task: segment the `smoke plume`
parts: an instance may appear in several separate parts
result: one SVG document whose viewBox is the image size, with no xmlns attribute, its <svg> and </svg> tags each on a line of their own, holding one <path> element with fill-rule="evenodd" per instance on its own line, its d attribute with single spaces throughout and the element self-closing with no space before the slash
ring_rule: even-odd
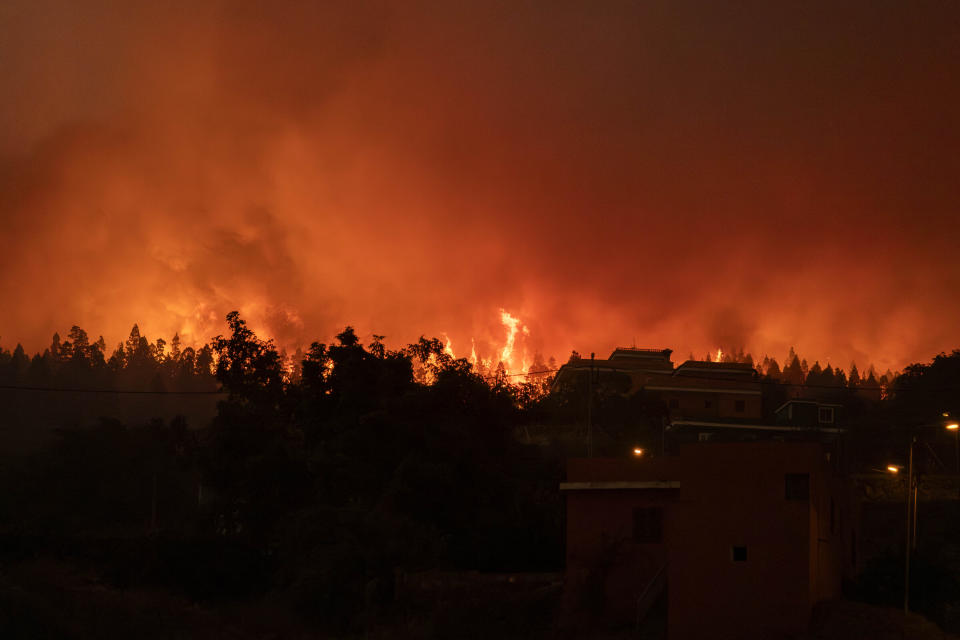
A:
<svg viewBox="0 0 960 640">
<path fill-rule="evenodd" d="M 782 358 L 789 348 L 846 367 L 853 358 L 895 368 L 957 346 L 960 141 L 959 9 L 940 3 L 800 3 L 374 2 L 322 3 L 295 0 L 133 3 L 114 0 L 8 0 L 0 9 L 0 212 L 0 337 L 41 349 L 53 332 L 77 324 L 116 343 L 136 321 L 145 334 L 201 341 L 222 331 L 225 312 L 239 308 L 255 328 L 290 346 L 329 336 L 348 323 L 396 344 L 447 333 L 458 356 L 469 354 L 471 339 L 503 344 L 500 308 L 523 320 L 530 349 L 564 358 L 571 349 L 601 354 L 618 344 L 673 348 L 682 354 L 738 347 Z"/>
</svg>

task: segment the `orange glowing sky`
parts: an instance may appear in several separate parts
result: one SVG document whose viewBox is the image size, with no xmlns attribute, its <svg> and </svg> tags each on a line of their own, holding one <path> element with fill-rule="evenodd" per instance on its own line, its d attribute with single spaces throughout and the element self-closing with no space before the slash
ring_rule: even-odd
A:
<svg viewBox="0 0 960 640">
<path fill-rule="evenodd" d="M 368 2 L 248 1 L 132 3 L 115 0 L 6 0 L 0 8 L 0 345 L 41 349 L 54 331 L 78 324 L 116 344 L 136 321 L 150 338 L 182 332 L 195 341 L 223 331 L 224 313 L 237 307 L 260 329 L 288 345 L 328 338 L 346 324 L 386 335 L 392 347 L 424 335 L 448 334 L 458 355 L 468 355 L 471 337 L 503 345 L 500 308 L 520 317 L 530 332 L 525 345 L 564 360 L 572 348 L 604 356 L 616 344 L 674 348 L 679 356 L 738 347 L 781 359 L 792 345 L 805 357 L 847 367 L 851 360 L 896 368 L 960 346 L 960 180 L 960 7 L 940 2 L 547 2 Z"/>
</svg>

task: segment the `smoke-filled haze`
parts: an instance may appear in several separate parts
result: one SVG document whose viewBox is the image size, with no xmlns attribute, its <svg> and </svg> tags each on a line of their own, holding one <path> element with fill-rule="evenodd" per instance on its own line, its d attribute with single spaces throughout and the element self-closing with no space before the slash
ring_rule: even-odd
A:
<svg viewBox="0 0 960 640">
<path fill-rule="evenodd" d="M 500 308 L 522 319 L 524 347 L 563 359 L 573 349 L 602 356 L 616 344 L 675 348 L 679 356 L 738 347 L 781 359 L 792 345 L 805 357 L 847 367 L 851 360 L 895 369 L 960 345 L 960 82 L 960 5 L 942 2 L 357 2 L 121 2 L 117 0 L 6 0 L 0 8 L 0 342 L 40 349 L 75 323 L 115 345 L 136 321 L 147 336 L 201 341 L 225 330 L 224 313 L 239 308 L 257 329 L 290 346 L 329 337 L 349 322 L 362 334 L 386 334 L 390 346 L 446 332 L 457 355 L 469 355 L 470 344 L 503 343 Z"/>
</svg>

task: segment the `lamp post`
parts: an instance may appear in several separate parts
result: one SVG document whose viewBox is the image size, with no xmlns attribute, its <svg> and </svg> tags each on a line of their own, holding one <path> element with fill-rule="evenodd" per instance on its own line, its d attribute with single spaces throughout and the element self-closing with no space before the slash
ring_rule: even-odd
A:
<svg viewBox="0 0 960 640">
<path fill-rule="evenodd" d="M 912 541 L 911 530 L 912 528 L 915 534 L 915 526 L 916 508 L 914 503 L 913 518 L 913 527 L 911 527 L 911 493 L 915 493 L 915 488 L 913 476 L 913 450 L 916 440 L 916 436 L 912 436 L 909 443 L 908 466 L 908 473 L 905 484 L 906 494 L 906 533 L 905 556 L 905 576 L 904 599 L 904 612 L 906 615 L 909 611 L 910 562 L 910 558 L 913 547 Z"/>
<path fill-rule="evenodd" d="M 905 565 L 904 582 L 904 602 L 903 607 L 906 615 L 909 611 L 910 562 L 912 553 L 916 548 L 917 493 L 918 483 L 913 472 L 913 455 L 914 445 L 917 440 L 916 436 L 911 436 L 908 448 L 908 459 L 907 474 L 904 479 L 905 497 L 905 542 L 904 546 L 905 552 L 904 561 Z M 892 474 L 898 474 L 904 468 L 900 465 L 888 464 L 886 470 Z"/>
<path fill-rule="evenodd" d="M 946 425 L 946 429 L 953 432 L 955 439 L 956 472 L 960 475 L 960 425 L 956 422 L 952 422 Z"/>
<path fill-rule="evenodd" d="M 905 553 L 904 600 L 904 613 L 909 613 L 910 561 L 912 552 L 917 549 L 917 511 L 919 479 L 914 475 L 913 462 L 914 445 L 918 442 L 916 435 L 911 435 L 908 450 L 908 473 L 905 479 L 905 507 L 906 511 L 905 524 Z M 954 432 L 957 474 L 960 474 L 960 423 L 952 422 L 945 425 L 945 429 Z M 898 474 L 902 466 L 892 464 L 887 466 L 887 472 Z M 943 413 L 944 418 L 950 415 Z"/>
<path fill-rule="evenodd" d="M 587 419 L 587 440 L 588 458 L 593 458 L 593 438 L 592 415 L 593 393 L 593 383 L 594 367 L 595 353 L 591 352 L 590 365 L 588 381 Z"/>
<path fill-rule="evenodd" d="M 909 613 L 910 561 L 912 552 L 916 549 L 917 495 L 918 483 L 913 470 L 913 455 L 914 445 L 917 440 L 916 436 L 911 436 L 908 451 L 908 473 L 904 479 L 905 493 L 905 555 L 904 560 L 905 564 L 904 585 L 904 614 Z M 899 465 L 889 464 L 886 471 L 897 475 L 903 467 Z"/>
</svg>

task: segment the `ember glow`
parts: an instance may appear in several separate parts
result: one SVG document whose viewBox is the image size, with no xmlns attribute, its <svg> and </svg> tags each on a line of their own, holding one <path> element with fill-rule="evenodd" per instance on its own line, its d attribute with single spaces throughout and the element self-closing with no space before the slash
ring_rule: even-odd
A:
<svg viewBox="0 0 960 640">
<path fill-rule="evenodd" d="M 471 338 L 471 351 L 468 359 L 476 371 L 482 375 L 488 375 L 495 374 L 498 366 L 503 365 L 503 373 L 512 377 L 522 377 L 528 372 L 531 355 L 528 351 L 526 338 L 530 335 L 530 331 L 523 323 L 520 318 L 514 316 L 502 308 L 499 313 L 500 319 L 503 326 L 504 335 L 499 347 L 495 337 L 485 342 L 492 357 L 484 358 L 478 354 L 476 338 Z M 448 336 L 444 335 L 445 340 L 444 351 L 453 358 L 458 357 Z"/>
<path fill-rule="evenodd" d="M 456 356 L 452 349 L 451 342 L 448 335 L 444 334 L 444 353 L 451 357 L 455 358 Z"/>
<path fill-rule="evenodd" d="M 807 358 L 896 368 L 957 346 L 960 276 L 955 244 L 960 234 L 960 143 L 959 6 L 949 3 L 759 3 L 749 9 L 724 3 L 411 3 L 196 2 L 130 3 L 117 0 L 6 0 L 0 12 L 0 229 L 0 344 L 37 350 L 75 323 L 115 345 L 136 321 L 149 337 L 181 335 L 187 345 L 224 331 L 224 314 L 238 308 L 254 329 L 291 348 L 330 338 L 349 323 L 362 335 L 385 334 L 391 347 L 447 332 L 450 350 L 523 370 L 537 352 L 564 361 L 572 349 L 603 354 L 618 345 L 673 348 L 679 355 L 745 351 L 783 358 L 791 345 Z M 501 308 L 521 324 L 505 335 Z"/>
</svg>

